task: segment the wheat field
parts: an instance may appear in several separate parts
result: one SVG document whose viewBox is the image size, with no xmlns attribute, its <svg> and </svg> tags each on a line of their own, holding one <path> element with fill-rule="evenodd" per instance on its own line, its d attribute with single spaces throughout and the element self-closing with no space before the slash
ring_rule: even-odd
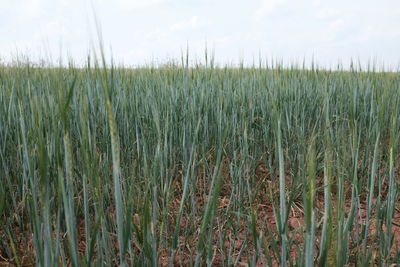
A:
<svg viewBox="0 0 400 267">
<path fill-rule="evenodd" d="M 23 63 L 0 67 L 0 266 L 295 266 L 394 266 L 400 262 L 399 147 L 400 121 L 400 74 L 396 72 L 383 72 L 372 66 L 363 69 L 358 67 L 327 69 L 314 66 L 307 68 L 295 64 L 287 66 L 272 62 L 246 67 L 215 66 L 212 62 L 190 66 L 185 62 L 131 69 L 89 59 L 84 66 L 44 67 Z"/>
</svg>

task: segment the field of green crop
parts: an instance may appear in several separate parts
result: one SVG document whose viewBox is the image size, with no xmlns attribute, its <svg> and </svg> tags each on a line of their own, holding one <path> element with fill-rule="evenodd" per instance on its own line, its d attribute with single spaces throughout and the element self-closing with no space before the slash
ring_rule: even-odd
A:
<svg viewBox="0 0 400 267">
<path fill-rule="evenodd" d="M 373 69 L 329 70 L 314 68 L 283 67 L 278 64 L 243 68 L 216 67 L 211 64 L 189 67 L 185 64 L 171 64 L 158 68 L 131 69 L 119 67 L 102 67 L 90 61 L 85 67 L 44 68 L 23 64 L 12 66 L 0 66 L 0 266 L 11 266 L 211 266 L 389 266 L 400 262 L 399 146 L 400 124 L 400 74 L 380 72 Z"/>
</svg>

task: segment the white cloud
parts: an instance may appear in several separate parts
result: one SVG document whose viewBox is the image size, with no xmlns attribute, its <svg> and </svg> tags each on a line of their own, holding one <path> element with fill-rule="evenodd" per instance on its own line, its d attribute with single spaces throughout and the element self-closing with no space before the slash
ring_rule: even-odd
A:
<svg viewBox="0 0 400 267">
<path fill-rule="evenodd" d="M 182 21 L 172 24 L 169 29 L 171 30 L 169 31 L 175 32 L 190 29 L 197 29 L 208 25 L 212 22 L 210 20 L 204 17 L 194 16 L 193 16 L 188 20 Z"/>
<path fill-rule="evenodd" d="M 60 46 L 76 58 L 83 58 L 96 31 L 91 31 L 91 2 L 102 26 L 103 39 L 107 47 L 112 47 L 115 57 L 128 64 L 139 64 L 147 61 L 178 57 L 187 44 L 202 57 L 205 44 L 214 48 L 216 57 L 222 63 L 236 60 L 242 55 L 247 62 L 259 54 L 282 59 L 300 58 L 312 55 L 319 61 L 324 62 L 358 56 L 367 58 L 373 55 L 381 55 L 386 62 L 398 62 L 400 53 L 397 47 L 400 43 L 400 0 L 394 0 L 357 0 L 353 1 L 339 0 L 332 1 L 314 0 L 289 1 L 285 0 L 261 0 L 245 2 L 241 1 L 218 0 L 185 1 L 173 0 L 0 0 L 3 4 L 0 10 L 0 59 L 17 51 L 29 51 L 29 55 L 34 55 L 42 47 L 47 44 L 57 56 Z M 225 9 L 229 5 L 229 12 Z"/>
<path fill-rule="evenodd" d="M 43 5 L 44 7 L 44 1 L 42 0 L 22 0 L 24 1 L 20 1 L 20 8 L 21 14 L 19 15 L 23 18 L 27 18 L 32 19 L 30 18 L 35 18 L 39 17 L 44 14 Z"/>
<path fill-rule="evenodd" d="M 163 0 L 115 0 L 116 5 L 121 9 L 126 10 L 130 10 L 144 8 L 157 6 L 163 2 Z"/>
<path fill-rule="evenodd" d="M 329 26 L 330 30 L 335 31 L 336 31 L 343 27 L 345 23 L 343 19 L 339 18 L 340 19 L 337 19 L 329 24 Z"/>
<path fill-rule="evenodd" d="M 59 0 L 60 5 L 64 7 L 68 7 L 71 1 L 65 0 Z"/>
<path fill-rule="evenodd" d="M 278 7 L 283 4 L 287 0 L 262 0 L 260 4 L 254 13 L 254 19 L 257 21 L 261 20 L 264 17 L 270 14 L 276 10 L 277 8 Z"/>
<path fill-rule="evenodd" d="M 319 19 L 330 19 L 339 15 L 341 13 L 336 10 L 337 9 L 323 7 L 323 8 L 318 9 L 316 13 L 316 18 Z"/>
</svg>

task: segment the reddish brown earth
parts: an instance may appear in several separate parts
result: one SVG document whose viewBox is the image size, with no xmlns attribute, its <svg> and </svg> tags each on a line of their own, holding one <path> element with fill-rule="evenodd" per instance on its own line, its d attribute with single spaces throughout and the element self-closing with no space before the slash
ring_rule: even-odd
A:
<svg viewBox="0 0 400 267">
<path fill-rule="evenodd" d="M 237 233 L 233 233 L 227 222 L 222 220 L 218 214 L 230 209 L 229 202 L 231 194 L 228 171 L 226 165 L 223 169 L 223 182 L 218 202 L 216 215 L 214 223 L 213 249 L 213 266 L 220 266 L 222 261 L 226 261 L 226 254 L 231 248 L 233 261 L 237 261 L 238 266 L 248 266 L 248 260 L 251 260 L 254 254 L 254 241 L 248 226 L 249 222 L 242 218 L 232 216 Z M 257 235 L 262 235 L 264 253 L 257 259 L 257 266 L 262 266 L 267 260 L 268 253 L 274 266 L 279 266 L 277 259 L 273 255 L 271 247 L 265 248 L 265 244 L 270 244 L 271 240 L 278 243 L 275 219 L 271 197 L 276 195 L 279 186 L 277 181 L 271 181 L 269 172 L 264 166 L 258 165 L 255 174 L 257 178 L 257 192 L 269 192 L 269 193 L 257 195 L 251 208 L 256 216 L 256 225 Z M 5 257 L 4 248 L 0 247 L 0 266 L 34 266 L 34 251 L 31 239 L 25 239 L 32 233 L 22 233 L 17 225 L 13 230 L 17 241 L 10 245 L 17 253 L 19 261 Z M 196 222 L 198 231 L 191 235 L 183 235 L 188 225 L 189 218 L 183 216 L 181 224 L 181 236 L 179 236 L 178 249 L 173 262 L 175 266 L 185 266 L 190 264 L 196 256 L 196 249 L 201 221 L 201 216 L 190 218 L 191 222 Z M 293 203 L 288 217 L 289 238 L 293 238 L 293 246 L 289 253 L 292 260 L 296 260 L 298 251 L 296 245 L 301 247 L 303 243 L 303 235 L 305 226 L 301 201 Z M 396 209 L 392 224 L 392 232 L 394 236 L 393 255 L 400 247 L 400 210 Z M 197 209 L 202 210 L 207 201 L 206 187 L 203 183 L 204 179 L 199 179 L 199 191 L 196 195 Z M 84 256 L 86 246 L 84 224 L 83 219 L 78 223 L 79 253 Z M 377 247 L 375 238 L 377 231 L 375 217 L 370 218 L 369 245 Z M 366 221 L 366 205 L 364 200 L 360 205 L 357 217 L 358 230 Z M 159 261 L 162 266 L 167 266 L 170 260 L 170 251 L 159 249 Z M 323 192 L 319 189 L 315 199 L 316 211 L 322 211 L 324 203 Z M 217 226 L 217 221 L 228 238 L 223 245 L 226 251 L 221 251 L 221 245 L 219 241 L 219 230 Z M 180 205 L 180 194 L 171 204 L 171 214 L 177 213 Z M 360 248 L 350 243 L 350 254 L 357 253 Z M 175 187 L 176 191 L 181 192 L 182 188 L 178 178 Z M 345 204 L 345 212 L 349 213 L 351 202 L 347 200 Z M 336 204 L 334 192 L 332 193 L 333 211 L 334 217 Z M 113 238 L 114 249 L 117 256 L 118 250 L 117 241 Z M 135 214 L 132 219 L 136 225 L 139 220 L 139 215 Z M 170 216 L 170 225 L 174 226 L 174 216 Z M 286 184 L 289 189 L 292 181 L 287 178 Z M 0 238 L 7 238 L 6 233 L 0 232 Z M 317 179 L 317 187 L 322 184 L 322 179 Z M 345 194 L 348 199 L 351 195 L 348 190 Z M 317 232 L 317 240 L 316 245 L 318 250 L 318 242 L 319 232 Z M 110 207 L 110 213 L 114 214 L 115 210 Z M 197 175 L 202 175 L 202 171 L 198 170 Z M 64 233 L 59 233 L 62 240 Z M 205 192 L 200 192 L 202 187 Z M 384 224 L 382 230 L 386 230 Z"/>
</svg>

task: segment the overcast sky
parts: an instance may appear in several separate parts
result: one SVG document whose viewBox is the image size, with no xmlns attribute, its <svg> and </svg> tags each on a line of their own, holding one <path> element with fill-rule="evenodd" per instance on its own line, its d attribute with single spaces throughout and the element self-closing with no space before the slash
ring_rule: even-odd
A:
<svg viewBox="0 0 400 267">
<path fill-rule="evenodd" d="M 0 56 L 4 62 L 22 53 L 34 59 L 52 56 L 53 60 L 62 55 L 69 55 L 77 61 L 82 61 L 90 49 L 90 44 L 96 37 L 92 6 L 102 26 L 103 37 L 106 49 L 109 55 L 111 50 L 116 61 L 131 65 L 141 65 L 152 61 L 163 62 L 171 58 L 179 59 L 182 50 L 186 50 L 187 44 L 193 57 L 203 58 L 205 46 L 215 51 L 215 59 L 219 64 L 234 63 L 241 59 L 248 63 L 258 60 L 260 54 L 263 59 L 278 59 L 289 62 L 314 59 L 322 65 L 335 65 L 340 61 L 347 65 L 351 57 L 364 63 L 374 60 L 387 66 L 398 67 L 400 62 L 400 0 L 252 0 L 244 1 L 222 0 L 45 0 L 0 0 Z"/>
</svg>

